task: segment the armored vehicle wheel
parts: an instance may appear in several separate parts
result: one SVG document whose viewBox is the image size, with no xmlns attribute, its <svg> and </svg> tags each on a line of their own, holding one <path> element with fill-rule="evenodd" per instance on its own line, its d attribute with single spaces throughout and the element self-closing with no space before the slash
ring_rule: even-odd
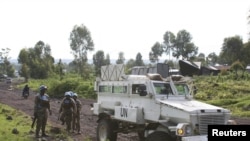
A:
<svg viewBox="0 0 250 141">
<path fill-rule="evenodd" d="M 114 132 L 115 127 L 116 129 L 116 124 L 110 120 L 106 119 L 100 119 L 102 120 L 98 122 L 97 131 L 97 140 L 100 141 L 116 141 L 117 139 L 117 133 Z"/>
<path fill-rule="evenodd" d="M 147 136 L 146 141 L 175 141 L 166 133 L 161 131 L 157 131 L 155 132 L 154 132 L 148 135 L 148 138 Z"/>
</svg>

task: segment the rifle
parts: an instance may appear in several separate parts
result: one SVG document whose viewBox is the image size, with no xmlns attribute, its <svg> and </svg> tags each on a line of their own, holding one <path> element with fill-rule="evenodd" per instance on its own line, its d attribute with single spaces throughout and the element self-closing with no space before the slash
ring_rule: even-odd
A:
<svg viewBox="0 0 250 141">
<path fill-rule="evenodd" d="M 32 122 L 31 128 L 33 128 L 35 123 L 37 119 L 37 116 L 35 115 Z"/>
</svg>

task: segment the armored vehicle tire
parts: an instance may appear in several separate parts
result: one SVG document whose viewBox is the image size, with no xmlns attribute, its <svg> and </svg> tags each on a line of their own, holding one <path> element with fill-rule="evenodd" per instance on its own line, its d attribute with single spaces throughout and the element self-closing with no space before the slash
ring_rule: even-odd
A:
<svg viewBox="0 0 250 141">
<path fill-rule="evenodd" d="M 97 131 L 97 140 L 100 141 L 116 141 L 117 139 L 117 133 L 114 132 L 115 128 L 116 128 L 116 124 L 110 120 L 108 119 L 102 119 L 98 122 Z"/>
<path fill-rule="evenodd" d="M 166 133 L 161 131 L 158 131 L 154 132 L 148 135 L 148 136 L 145 141 L 175 141 Z"/>
</svg>

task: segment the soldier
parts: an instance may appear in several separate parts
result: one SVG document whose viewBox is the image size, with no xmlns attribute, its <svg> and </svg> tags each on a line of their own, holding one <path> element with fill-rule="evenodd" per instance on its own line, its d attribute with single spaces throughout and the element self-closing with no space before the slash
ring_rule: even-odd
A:
<svg viewBox="0 0 250 141">
<path fill-rule="evenodd" d="M 47 86 L 43 85 L 42 84 L 39 88 L 40 92 L 35 96 L 34 115 L 37 120 L 36 125 L 36 138 L 37 138 L 41 137 L 39 135 L 40 130 L 42 130 L 42 137 L 47 137 L 46 132 L 45 134 L 45 129 L 47 122 L 48 114 L 48 110 L 50 115 L 52 114 L 50 107 L 50 105 L 49 96 L 45 93 L 47 90 Z"/>
<path fill-rule="evenodd" d="M 77 108 L 76 113 L 77 114 L 74 114 L 72 126 L 74 127 L 72 127 L 74 132 L 75 129 L 79 135 L 80 133 L 81 135 L 80 126 L 80 117 L 82 105 L 81 101 L 78 99 L 76 98 L 78 97 L 77 93 L 74 93 L 73 96 L 73 100 L 74 98 L 76 105 L 76 110 Z"/>
<path fill-rule="evenodd" d="M 22 93 L 22 97 L 28 97 L 29 95 L 29 87 L 27 83 L 23 89 Z"/>
<path fill-rule="evenodd" d="M 66 129 L 69 133 L 71 129 L 72 118 L 73 120 L 73 114 L 77 113 L 76 112 L 76 106 L 74 101 L 71 97 L 71 93 L 69 92 L 65 92 L 65 98 L 63 98 L 59 111 L 60 117 L 60 119 L 62 122 L 63 125 L 65 121 L 66 123 Z"/>
</svg>

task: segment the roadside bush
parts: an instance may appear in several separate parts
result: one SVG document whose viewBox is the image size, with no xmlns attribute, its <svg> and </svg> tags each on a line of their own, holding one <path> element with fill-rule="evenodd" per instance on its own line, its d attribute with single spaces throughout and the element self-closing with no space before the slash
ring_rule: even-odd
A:
<svg viewBox="0 0 250 141">
<path fill-rule="evenodd" d="M 96 98 L 97 96 L 94 91 L 94 87 L 92 83 L 82 83 L 79 85 L 78 86 L 76 89 L 76 92 L 81 96 L 85 98 L 97 99 Z"/>
<path fill-rule="evenodd" d="M 75 79 L 69 79 L 67 80 L 61 82 L 61 83 L 54 85 L 51 91 L 49 92 L 51 92 L 50 95 L 51 97 L 55 97 L 59 98 L 63 97 L 65 92 L 68 91 L 74 91 L 74 93 L 79 84 L 79 83 L 80 82 Z"/>
</svg>

